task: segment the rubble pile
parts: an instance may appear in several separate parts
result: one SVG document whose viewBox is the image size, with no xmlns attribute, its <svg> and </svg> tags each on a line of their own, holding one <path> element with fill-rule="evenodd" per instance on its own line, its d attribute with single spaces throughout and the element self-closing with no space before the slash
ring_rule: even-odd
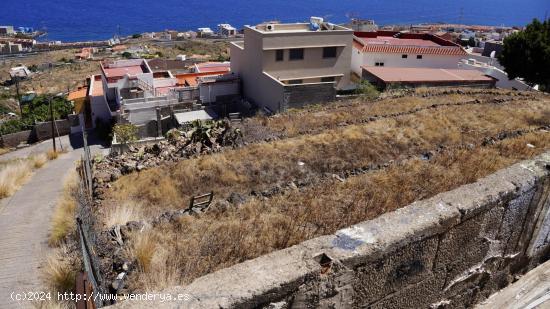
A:
<svg viewBox="0 0 550 309">
<path fill-rule="evenodd" d="M 96 198 L 102 199 L 103 189 L 110 187 L 109 183 L 115 181 L 123 175 L 161 165 L 167 163 L 172 163 L 205 154 L 209 154 L 218 152 L 227 147 L 238 147 L 242 142 L 242 135 L 239 129 L 232 128 L 229 122 L 225 121 L 206 122 L 196 121 L 191 124 L 189 131 L 184 132 L 174 129 L 168 132 L 165 140 L 159 141 L 151 145 L 146 145 L 138 147 L 128 145 L 128 151 L 120 155 L 114 154 L 109 155 L 94 162 L 94 194 Z"/>
</svg>

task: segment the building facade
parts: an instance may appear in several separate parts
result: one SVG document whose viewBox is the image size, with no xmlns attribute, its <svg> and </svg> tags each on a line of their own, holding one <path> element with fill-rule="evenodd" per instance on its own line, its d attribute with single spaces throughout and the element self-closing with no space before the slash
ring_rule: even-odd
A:
<svg viewBox="0 0 550 309">
<path fill-rule="evenodd" d="M 243 83 L 242 90 L 243 96 L 252 103 L 271 112 L 275 112 L 306 104 L 323 102 L 334 98 L 336 90 L 346 87 L 350 81 L 350 67 L 353 31 L 347 28 L 324 22 L 320 19 L 312 20 L 312 23 L 281 24 L 263 24 L 252 27 L 248 26 L 244 28 L 244 41 L 231 43 L 231 71 L 238 74 Z"/>
</svg>

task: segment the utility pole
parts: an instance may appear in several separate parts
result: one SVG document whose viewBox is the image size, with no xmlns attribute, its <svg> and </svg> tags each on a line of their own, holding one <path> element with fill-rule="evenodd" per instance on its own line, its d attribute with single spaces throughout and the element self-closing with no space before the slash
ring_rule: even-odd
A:
<svg viewBox="0 0 550 309">
<path fill-rule="evenodd" d="M 20 110 L 20 117 L 23 118 L 23 114 L 22 107 L 20 91 L 19 80 L 19 76 L 15 75 L 17 76 L 14 76 L 16 88 L 16 92 L 19 106 Z"/>
<path fill-rule="evenodd" d="M 52 102 L 52 97 L 50 94 L 49 98 L 49 102 L 51 121 L 51 132 L 52 136 L 53 148 L 54 152 L 57 152 L 56 147 L 55 135 L 54 126 L 54 116 Z"/>
</svg>

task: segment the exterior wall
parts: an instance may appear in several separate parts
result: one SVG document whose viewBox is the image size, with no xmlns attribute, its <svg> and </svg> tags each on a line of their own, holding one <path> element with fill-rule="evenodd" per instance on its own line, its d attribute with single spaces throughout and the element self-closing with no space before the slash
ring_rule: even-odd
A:
<svg viewBox="0 0 550 309">
<path fill-rule="evenodd" d="M 38 141 L 48 139 L 52 137 L 51 126 L 51 121 L 45 122 L 37 123 L 34 128 Z M 71 125 L 68 119 L 61 120 L 55 120 L 55 129 L 54 133 L 56 136 L 61 135 L 59 136 L 70 134 L 71 129 Z"/>
<path fill-rule="evenodd" d="M 402 58 L 402 54 L 392 53 L 362 53 L 354 47 L 352 58 L 352 71 L 360 76 L 362 71 L 361 66 L 375 66 L 375 62 L 383 62 L 385 67 L 418 67 L 433 68 L 456 69 L 460 60 L 468 58 L 467 56 L 454 56 L 423 54 L 423 59 L 416 59 L 417 54 L 408 54 L 408 58 L 404 59 Z"/>
<path fill-rule="evenodd" d="M 239 80 L 223 82 L 206 83 L 199 85 L 200 93 L 200 98 L 203 103 L 215 103 L 218 96 L 231 95 L 237 95 L 240 93 L 239 84 Z"/>
<path fill-rule="evenodd" d="M 531 160 L 522 162 L 473 183 L 413 204 L 395 211 L 339 231 L 332 235 L 323 236 L 210 274 L 196 280 L 188 286 L 168 288 L 165 293 L 189 295 L 184 306 L 196 308 L 253 308 L 267 306 L 274 308 L 354 308 L 358 307 L 381 308 L 457 308 L 470 307 L 506 286 L 517 277 L 550 258 L 550 152 Z M 114 306 L 121 308 L 151 307 L 152 303 L 123 302 Z M 155 308 L 176 308 L 181 303 L 155 303 Z"/>
<path fill-rule="evenodd" d="M 506 89 L 511 89 L 524 91 L 528 91 L 533 90 L 533 88 L 521 81 L 516 79 L 509 80 L 508 75 L 503 71 L 495 67 L 487 67 L 475 65 L 464 63 L 460 63 L 459 66 L 460 69 L 465 69 L 478 70 L 482 72 L 487 75 L 497 79 L 496 87 Z"/>
<path fill-rule="evenodd" d="M 343 77 L 337 87 L 341 88 L 349 84 L 349 79 L 351 60 L 351 44 L 353 39 L 351 30 L 347 31 L 342 30 L 340 31 L 331 31 L 287 33 L 266 33 L 262 35 L 262 46 L 264 50 L 263 55 L 262 64 L 263 70 L 274 77 L 282 80 L 309 77 L 332 76 L 341 74 Z M 304 60 L 289 60 L 289 48 L 300 48 L 304 47 Z M 323 59 L 323 46 L 328 47 L 333 46 L 337 46 L 337 54 L 336 58 Z M 285 49 L 283 61 L 277 62 L 275 58 L 276 49 Z M 247 33 L 254 30 L 245 31 L 245 41 Z"/>
</svg>

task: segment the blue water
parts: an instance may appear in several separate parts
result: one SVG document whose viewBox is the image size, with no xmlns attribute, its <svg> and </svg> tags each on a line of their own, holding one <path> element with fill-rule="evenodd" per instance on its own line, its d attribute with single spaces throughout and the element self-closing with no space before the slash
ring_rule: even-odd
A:
<svg viewBox="0 0 550 309">
<path fill-rule="evenodd" d="M 47 40 L 73 41 L 107 39 L 118 33 L 119 26 L 123 35 L 149 31 L 160 31 L 166 29 L 187 30 L 205 26 L 214 27 L 220 23 L 230 23 L 239 28 L 246 24 L 254 24 L 268 20 L 280 20 L 286 22 L 305 21 L 311 16 L 322 16 L 333 22 L 346 22 L 350 16 L 373 19 L 380 25 L 396 23 L 403 24 L 426 22 L 461 22 L 469 24 L 519 26 L 524 25 L 534 18 L 544 19 L 546 13 L 550 15 L 550 0 L 464 0 L 460 1 L 424 0 L 292 0 L 288 1 L 244 0 L 219 1 L 213 0 L 21 0 L 0 0 L 0 24 L 20 26 L 29 26 L 38 29 L 46 28 L 48 32 Z"/>
</svg>

